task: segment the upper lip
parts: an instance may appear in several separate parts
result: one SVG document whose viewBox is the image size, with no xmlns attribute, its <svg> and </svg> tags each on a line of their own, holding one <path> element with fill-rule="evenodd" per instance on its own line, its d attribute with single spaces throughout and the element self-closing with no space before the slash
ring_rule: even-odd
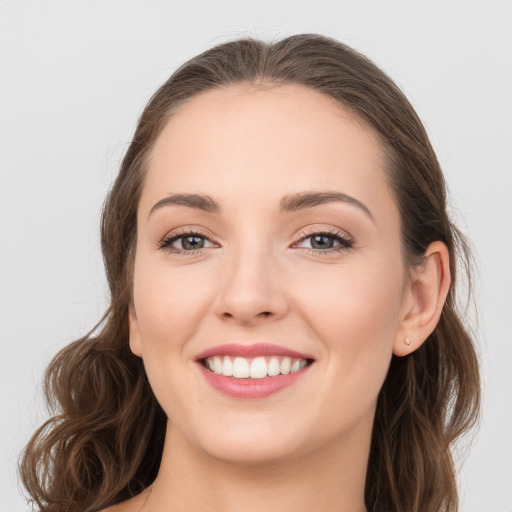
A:
<svg viewBox="0 0 512 512">
<path fill-rule="evenodd" d="M 200 360 L 215 356 L 226 356 L 252 358 L 260 356 L 282 356 L 300 359 L 314 359 L 309 355 L 274 344 L 260 343 L 250 345 L 234 343 L 229 343 L 210 348 L 202 352 L 196 356 L 196 360 Z"/>
</svg>

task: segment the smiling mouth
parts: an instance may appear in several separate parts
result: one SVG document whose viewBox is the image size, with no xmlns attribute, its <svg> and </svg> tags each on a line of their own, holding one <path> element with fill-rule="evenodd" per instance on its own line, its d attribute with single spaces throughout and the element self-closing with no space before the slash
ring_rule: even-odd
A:
<svg viewBox="0 0 512 512">
<path fill-rule="evenodd" d="M 296 373 L 313 363 L 313 359 L 274 356 L 268 357 L 261 356 L 253 358 L 238 357 L 234 357 L 226 355 L 222 356 L 220 355 L 201 359 L 200 362 L 206 369 L 213 373 L 227 377 L 232 377 L 236 379 L 261 379 Z"/>
</svg>

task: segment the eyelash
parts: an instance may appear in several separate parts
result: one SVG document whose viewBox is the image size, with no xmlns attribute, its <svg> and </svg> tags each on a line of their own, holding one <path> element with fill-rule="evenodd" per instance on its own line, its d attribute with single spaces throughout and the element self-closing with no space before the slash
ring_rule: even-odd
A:
<svg viewBox="0 0 512 512">
<path fill-rule="evenodd" d="M 336 230 L 311 230 L 310 232 L 302 233 L 300 239 L 291 246 L 294 247 L 303 242 L 316 236 L 318 236 L 333 239 L 334 241 L 339 243 L 339 246 L 325 249 L 306 248 L 308 254 L 325 256 L 346 251 L 354 247 L 354 240 L 346 234 Z"/>
<path fill-rule="evenodd" d="M 291 247 L 296 247 L 301 243 L 316 236 L 330 238 L 339 243 L 339 246 L 325 249 L 306 248 L 308 254 L 320 255 L 324 256 L 330 254 L 342 252 L 351 249 L 354 245 L 354 240 L 346 235 L 338 231 L 322 230 L 313 230 L 310 232 L 302 233 L 299 240 L 293 243 Z M 176 254 L 186 256 L 194 255 L 200 253 L 203 248 L 193 250 L 177 249 L 171 246 L 173 243 L 181 239 L 192 237 L 200 238 L 215 244 L 210 237 L 198 231 L 189 230 L 171 234 L 157 244 L 159 249 L 167 252 L 171 254 Z"/>
<path fill-rule="evenodd" d="M 181 249 L 177 249 L 171 246 L 173 243 L 181 239 L 192 237 L 200 238 L 212 242 L 210 237 L 198 231 L 190 229 L 190 230 L 178 232 L 165 237 L 163 240 L 158 243 L 158 248 L 167 252 L 171 254 L 186 255 L 193 255 L 199 253 L 202 249 L 189 250 Z"/>
</svg>

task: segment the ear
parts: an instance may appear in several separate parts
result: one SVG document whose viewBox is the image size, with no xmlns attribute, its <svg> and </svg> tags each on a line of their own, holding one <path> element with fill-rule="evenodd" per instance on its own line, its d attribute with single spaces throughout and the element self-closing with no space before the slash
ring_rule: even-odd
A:
<svg viewBox="0 0 512 512">
<path fill-rule="evenodd" d="M 438 324 L 441 314 L 451 283 L 451 279 L 448 249 L 444 243 L 437 241 L 430 244 L 425 254 L 425 261 L 411 272 L 407 293 L 410 297 L 405 301 L 406 306 L 393 348 L 393 353 L 397 356 L 406 356 L 422 345 Z"/>
<path fill-rule="evenodd" d="M 142 357 L 142 349 L 139 329 L 137 316 L 135 310 L 133 303 L 129 304 L 129 342 L 130 348 L 133 354 L 137 356 Z"/>
</svg>

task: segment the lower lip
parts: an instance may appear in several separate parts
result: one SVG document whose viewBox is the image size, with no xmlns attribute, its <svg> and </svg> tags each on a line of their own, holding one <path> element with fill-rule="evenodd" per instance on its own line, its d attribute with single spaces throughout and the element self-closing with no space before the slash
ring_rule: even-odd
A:
<svg viewBox="0 0 512 512">
<path fill-rule="evenodd" d="M 296 372 L 284 375 L 281 375 L 259 379 L 242 379 L 220 375 L 210 371 L 199 363 L 200 368 L 207 382 L 216 390 L 230 397 L 245 399 L 255 399 L 268 397 L 290 386 L 302 377 L 311 366 L 309 365 Z"/>
</svg>

